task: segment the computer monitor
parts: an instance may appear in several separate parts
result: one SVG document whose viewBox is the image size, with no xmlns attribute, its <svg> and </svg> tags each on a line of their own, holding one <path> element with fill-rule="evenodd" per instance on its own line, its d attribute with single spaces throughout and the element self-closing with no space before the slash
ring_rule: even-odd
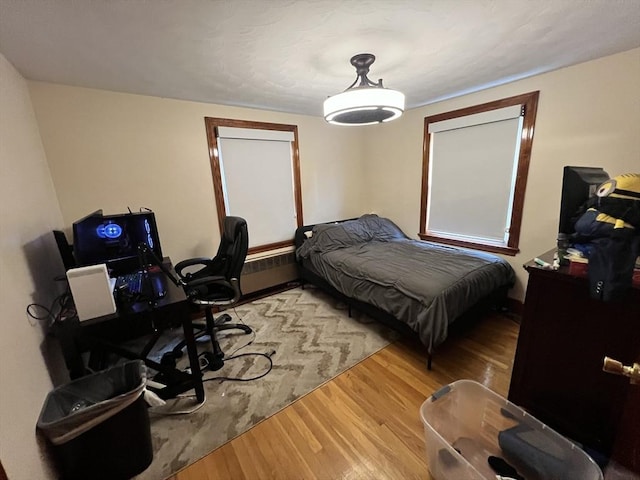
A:
<svg viewBox="0 0 640 480">
<path fill-rule="evenodd" d="M 115 274 L 129 273 L 141 267 L 138 247 L 142 243 L 146 244 L 158 258 L 162 259 L 162 252 L 154 212 L 143 212 L 109 215 L 105 215 L 99 210 L 73 223 L 74 253 L 79 266 L 106 263 L 108 268 Z"/>
<path fill-rule="evenodd" d="M 589 199 L 594 196 L 599 185 L 606 181 L 611 177 L 601 168 L 597 167 L 587 167 L 565 166 L 563 172 L 560 214 L 558 234 L 572 235 L 575 231 L 575 223 L 581 213 L 581 207 L 584 207 Z"/>
<path fill-rule="evenodd" d="M 90 245 L 91 232 L 101 221 L 103 214 L 103 210 L 99 209 L 91 213 L 76 221 L 72 224 L 72 229 L 74 256 L 76 261 L 76 266 L 84 266 L 92 264 L 89 259 L 92 257 Z"/>
</svg>

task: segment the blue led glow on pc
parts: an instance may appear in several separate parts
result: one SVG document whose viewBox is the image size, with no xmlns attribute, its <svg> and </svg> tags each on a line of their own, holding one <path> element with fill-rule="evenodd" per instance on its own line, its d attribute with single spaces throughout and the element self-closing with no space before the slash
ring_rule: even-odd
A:
<svg viewBox="0 0 640 480">
<path fill-rule="evenodd" d="M 115 223 L 111 223 L 107 224 L 102 224 L 96 228 L 96 232 L 99 238 L 104 238 L 115 239 L 119 238 L 122 234 L 123 230 L 121 226 Z"/>
<path fill-rule="evenodd" d="M 151 234 L 152 233 L 151 228 L 151 227 L 148 220 L 146 218 L 144 222 L 145 230 L 147 233 L 147 244 L 153 251 L 154 245 L 153 238 Z"/>
<path fill-rule="evenodd" d="M 74 253 L 79 266 L 91 265 L 105 263 L 112 272 L 117 274 L 134 272 L 139 266 L 139 257 L 138 246 L 143 243 L 147 245 L 158 258 L 162 259 L 162 253 L 154 213 L 149 211 L 145 212 L 110 215 L 104 215 L 101 209 L 73 223 Z"/>
</svg>

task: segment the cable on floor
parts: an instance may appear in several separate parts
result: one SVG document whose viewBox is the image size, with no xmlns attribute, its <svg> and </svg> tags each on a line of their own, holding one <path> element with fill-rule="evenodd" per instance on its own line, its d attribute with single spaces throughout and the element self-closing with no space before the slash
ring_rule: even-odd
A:
<svg viewBox="0 0 640 480">
<path fill-rule="evenodd" d="M 263 357 L 267 359 L 269 363 L 267 370 L 261 374 L 253 377 L 246 378 L 236 377 L 217 376 L 215 377 L 205 378 L 202 380 L 204 384 L 204 382 L 215 381 L 217 380 L 221 382 L 226 381 L 232 381 L 247 382 L 257 380 L 266 376 L 272 370 L 273 366 L 273 361 L 271 357 L 275 354 L 275 350 L 268 353 L 252 352 L 235 355 L 224 359 L 225 362 L 231 360 L 248 356 L 254 356 Z"/>
<path fill-rule="evenodd" d="M 192 408 L 187 410 L 166 410 L 168 411 L 157 410 L 154 408 L 162 408 L 160 407 L 150 407 L 148 412 L 158 415 L 163 415 L 167 416 L 174 415 L 186 415 L 194 413 L 204 406 L 207 400 L 206 393 L 205 394 L 202 402 L 201 402 Z M 195 394 L 191 394 L 185 395 L 186 394 L 176 395 L 175 399 L 190 398 L 194 398 L 197 396 Z"/>
</svg>

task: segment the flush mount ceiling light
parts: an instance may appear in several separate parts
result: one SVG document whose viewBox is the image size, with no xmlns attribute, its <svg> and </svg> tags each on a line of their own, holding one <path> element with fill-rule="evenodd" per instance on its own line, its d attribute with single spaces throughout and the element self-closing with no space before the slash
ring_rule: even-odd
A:
<svg viewBox="0 0 640 480">
<path fill-rule="evenodd" d="M 349 126 L 366 125 L 392 121 L 402 115 L 405 103 L 405 97 L 403 93 L 383 87 L 381 78 L 377 84 L 368 79 L 369 68 L 375 60 L 375 55 L 364 53 L 353 56 L 350 61 L 356 69 L 357 77 L 353 84 L 343 92 L 327 98 L 324 103 L 324 117 L 327 122 L 338 125 L 345 125 Z"/>
</svg>

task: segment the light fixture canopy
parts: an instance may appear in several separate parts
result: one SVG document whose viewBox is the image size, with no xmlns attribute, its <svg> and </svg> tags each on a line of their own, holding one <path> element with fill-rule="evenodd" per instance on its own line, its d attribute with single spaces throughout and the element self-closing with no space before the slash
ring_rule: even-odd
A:
<svg viewBox="0 0 640 480">
<path fill-rule="evenodd" d="M 369 69 L 375 58 L 374 54 L 364 53 L 353 56 L 349 62 L 356 68 L 357 76 L 356 80 L 343 92 L 327 98 L 324 103 L 324 117 L 327 122 L 338 125 L 356 126 L 361 125 L 369 125 L 384 122 L 388 122 L 400 117 L 404 111 L 405 97 L 401 92 L 383 87 L 381 78 L 377 83 L 372 82 L 367 76 Z"/>
</svg>

